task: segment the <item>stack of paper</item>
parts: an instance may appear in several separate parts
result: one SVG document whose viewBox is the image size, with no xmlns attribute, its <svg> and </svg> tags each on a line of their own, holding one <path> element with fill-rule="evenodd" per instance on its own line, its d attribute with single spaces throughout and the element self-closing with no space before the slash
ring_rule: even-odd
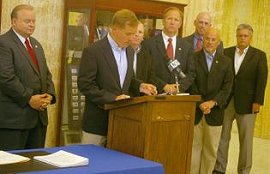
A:
<svg viewBox="0 0 270 174">
<path fill-rule="evenodd" d="M 89 159 L 81 156 L 77 155 L 61 150 L 52 154 L 41 156 L 34 156 L 34 159 L 59 167 L 70 167 L 79 166 L 88 165 L 89 161 Z"/>
<path fill-rule="evenodd" d="M 30 160 L 29 158 L 15 154 L 9 153 L 4 151 L 0 151 L 0 165 L 9 164 L 22 162 L 26 162 Z"/>
</svg>

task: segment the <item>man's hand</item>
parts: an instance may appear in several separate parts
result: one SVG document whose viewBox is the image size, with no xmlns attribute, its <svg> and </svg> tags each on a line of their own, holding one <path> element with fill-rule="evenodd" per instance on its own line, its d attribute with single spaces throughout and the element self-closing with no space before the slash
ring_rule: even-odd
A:
<svg viewBox="0 0 270 174">
<path fill-rule="evenodd" d="M 157 90 L 155 86 L 151 84 L 143 83 L 141 83 L 140 88 L 140 92 L 143 93 L 147 94 L 148 95 L 156 95 L 157 94 Z"/>
<path fill-rule="evenodd" d="M 172 94 L 176 94 L 177 92 L 177 88 L 176 84 L 166 84 L 163 89 L 165 92 L 165 93 Z"/>
<path fill-rule="evenodd" d="M 199 108 L 200 108 L 204 115 L 207 114 L 209 114 L 210 113 L 212 108 L 216 105 L 216 101 L 212 100 L 208 100 L 210 101 L 206 101 L 200 104 Z"/>
<path fill-rule="evenodd" d="M 29 104 L 32 108 L 40 111 L 44 111 L 44 108 L 45 110 L 50 103 L 51 103 L 52 97 L 50 94 L 44 93 L 46 94 L 41 94 L 33 95 L 30 99 Z"/>
<path fill-rule="evenodd" d="M 262 106 L 258 103 L 253 103 L 252 106 L 252 113 L 254 114 L 259 113 L 260 109 L 260 106 Z"/>
<path fill-rule="evenodd" d="M 131 97 L 128 95 L 123 94 L 118 96 L 115 98 L 115 101 L 129 98 Z"/>
</svg>

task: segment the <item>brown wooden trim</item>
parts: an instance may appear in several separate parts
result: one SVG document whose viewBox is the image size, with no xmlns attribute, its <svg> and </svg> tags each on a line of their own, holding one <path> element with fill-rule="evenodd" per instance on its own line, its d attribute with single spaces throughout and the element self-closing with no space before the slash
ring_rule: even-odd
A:
<svg viewBox="0 0 270 174">
<path fill-rule="evenodd" d="M 1 23 L 2 11 L 2 0 L 0 0 L 0 33 L 1 31 L 1 25 L 2 27 Z"/>
<path fill-rule="evenodd" d="M 65 3 L 64 11 L 65 11 L 64 17 L 63 30 L 63 35 L 62 48 L 61 59 L 60 66 L 61 64 L 60 81 L 59 93 L 58 106 L 58 110 L 56 128 L 57 128 L 56 133 L 57 137 L 56 138 L 56 146 L 60 146 L 61 128 L 62 124 L 63 106 L 65 83 L 65 67 L 66 69 L 65 62 L 66 52 L 67 30 L 65 30 L 67 27 L 67 23 L 68 17 L 66 14 L 68 10 L 67 3 Z"/>
<path fill-rule="evenodd" d="M 93 0 L 89 2 L 89 0 L 66 0 L 67 7 L 70 8 L 91 8 L 93 7 L 97 9 L 104 9 L 114 11 L 125 8 L 129 9 L 135 12 L 136 13 L 142 13 L 147 15 L 156 16 L 161 16 L 163 12 L 163 10 L 169 7 L 174 6 L 178 7 L 181 11 L 184 11 L 184 8 L 186 5 L 175 3 L 170 2 L 170 3 L 166 2 L 147 0 L 114 0 L 110 1 L 106 0 Z M 149 8 L 150 9 L 152 10 L 150 12 Z"/>
</svg>

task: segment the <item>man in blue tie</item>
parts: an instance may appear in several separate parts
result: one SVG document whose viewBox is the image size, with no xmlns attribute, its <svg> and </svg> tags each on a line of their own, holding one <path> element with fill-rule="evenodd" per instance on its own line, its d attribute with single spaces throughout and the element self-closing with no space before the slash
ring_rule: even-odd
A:
<svg viewBox="0 0 270 174">
<path fill-rule="evenodd" d="M 219 52 L 218 53 L 217 48 L 220 43 L 220 39 L 218 31 L 213 28 L 209 28 L 204 34 L 203 48 L 201 51 L 194 53 L 194 57 L 196 76 L 193 84 L 190 89 L 190 93 L 196 95 L 201 95 L 202 99 L 197 105 L 196 112 L 192 153 L 191 174 L 198 174 L 202 173 L 209 174 L 213 171 L 216 160 L 216 155 L 221 132 L 221 126 L 223 122 L 224 113 L 224 109 L 232 87 L 233 81 L 232 63 L 230 59 L 224 56 Z"/>
</svg>

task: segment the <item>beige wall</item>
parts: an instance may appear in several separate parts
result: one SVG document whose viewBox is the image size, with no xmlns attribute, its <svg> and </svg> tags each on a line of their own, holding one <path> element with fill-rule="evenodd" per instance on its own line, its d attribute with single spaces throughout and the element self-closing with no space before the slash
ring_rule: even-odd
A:
<svg viewBox="0 0 270 174">
<path fill-rule="evenodd" d="M 269 65 L 270 47 L 270 43 L 265 41 L 270 40 L 270 29 L 269 25 L 270 21 L 270 5 L 269 0 L 247 0 L 245 1 L 233 0 L 159 0 L 162 1 L 173 2 L 186 4 L 183 31 L 184 36 L 192 33 L 194 29 L 193 22 L 198 12 L 203 11 L 208 11 L 212 13 L 214 25 L 221 30 L 221 35 L 225 47 L 227 47 L 235 44 L 235 29 L 237 25 L 242 22 L 250 23 L 254 28 L 255 32 L 254 34 L 253 45 L 265 51 L 268 56 L 268 63 Z M 59 92 L 61 62 L 62 38 L 63 24 L 64 4 L 64 0 L 3 0 L 2 8 L 1 31 L 2 33 L 6 31 L 10 28 L 10 13 L 12 8 L 18 4 L 25 3 L 33 5 L 36 9 L 37 21 L 37 27 L 33 36 L 37 38 L 41 43 L 43 45 L 49 66 L 53 74 L 53 80 L 56 86 L 57 95 Z M 265 105 L 258 117 L 256 124 L 256 136 L 264 138 L 270 139 L 270 117 L 266 115 L 270 112 L 270 92 L 269 79 L 268 81 Z M 56 129 L 55 124 L 57 119 L 58 105 L 54 105 L 49 108 L 50 122 L 48 131 L 47 146 L 54 146 L 55 142 L 55 135 L 54 133 Z"/>
<path fill-rule="evenodd" d="M 60 75 L 61 65 L 60 66 L 62 43 L 63 20 L 64 8 L 64 0 L 2 0 L 2 10 L 1 29 L 1 33 L 3 33 L 10 29 L 10 15 L 11 11 L 16 5 L 21 4 L 30 4 L 35 7 L 36 13 L 36 29 L 33 35 L 36 39 L 40 41 L 44 49 L 47 60 L 48 65 L 53 75 L 53 80 L 55 84 L 56 88 L 56 93 L 59 94 Z M 49 107 L 49 126 L 47 136 L 46 146 L 50 147 L 55 145 L 56 136 L 55 133 L 58 108 L 56 104 Z"/>
<path fill-rule="evenodd" d="M 268 67 L 270 67 L 270 43 L 267 41 L 270 40 L 270 10 L 269 12 L 270 4 L 270 0 L 247 0 L 243 1 L 235 0 L 205 0 L 201 1 L 195 0 L 190 0 L 187 5 L 185 9 L 185 16 L 183 30 L 183 36 L 191 34 L 194 30 L 193 22 L 195 18 L 197 13 L 201 11 L 207 11 L 211 12 L 213 18 L 213 22 L 214 26 L 218 28 L 221 32 L 221 37 L 224 43 L 224 47 L 228 47 L 236 44 L 235 32 L 237 25 L 241 23 L 247 23 L 251 24 L 254 30 L 253 39 L 252 45 L 266 52 L 268 60 Z M 255 136 L 263 138 L 270 139 L 270 117 L 268 116 L 270 112 L 270 80 L 268 75 L 268 81 L 265 98 L 265 103 L 258 115 L 256 123 L 255 132 Z"/>
</svg>

